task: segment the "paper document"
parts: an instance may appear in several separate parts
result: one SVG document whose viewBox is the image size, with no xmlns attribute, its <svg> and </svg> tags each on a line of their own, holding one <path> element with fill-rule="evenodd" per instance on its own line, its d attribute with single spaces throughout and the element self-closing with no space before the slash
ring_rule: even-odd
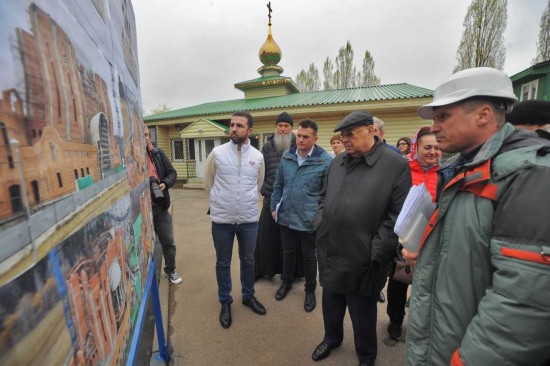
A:
<svg viewBox="0 0 550 366">
<path fill-rule="evenodd" d="M 419 184 L 421 185 L 412 186 L 406 198 L 401 211 L 396 221 L 394 231 L 403 242 L 403 246 L 409 251 L 414 252 L 418 252 L 421 239 L 428 223 L 435 209 L 435 205 L 432 201 L 432 198 L 424 183 Z"/>
<path fill-rule="evenodd" d="M 277 222 L 278 222 L 278 213 L 282 202 L 282 198 L 277 205 L 276 205 L 274 221 Z"/>
</svg>

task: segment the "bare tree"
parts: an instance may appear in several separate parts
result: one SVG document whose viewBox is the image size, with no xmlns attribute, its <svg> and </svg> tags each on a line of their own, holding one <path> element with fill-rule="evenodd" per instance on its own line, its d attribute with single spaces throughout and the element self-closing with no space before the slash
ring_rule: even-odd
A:
<svg viewBox="0 0 550 366">
<path fill-rule="evenodd" d="M 333 83 L 334 66 L 330 58 L 327 56 L 323 66 L 323 74 L 324 78 L 323 85 L 323 90 L 330 90 L 334 88 Z"/>
<path fill-rule="evenodd" d="M 316 91 L 320 90 L 320 79 L 318 70 L 314 63 L 311 63 L 307 71 L 301 70 L 298 74 L 296 78 L 296 83 L 302 92 L 309 92 Z"/>
<path fill-rule="evenodd" d="M 469 68 L 486 66 L 502 70 L 504 65 L 506 55 L 504 44 L 504 33 L 507 23 L 507 0 L 473 0 L 469 7 L 463 24 L 464 28 L 462 39 L 458 48 L 456 56 L 458 63 L 454 69 L 454 72 Z"/>
<path fill-rule="evenodd" d="M 159 105 L 156 108 L 152 109 L 151 110 L 149 115 L 154 115 L 163 113 L 171 111 L 172 109 L 164 103 L 165 104 Z"/>
<path fill-rule="evenodd" d="M 354 63 L 354 51 L 349 41 L 347 41 L 345 46 L 341 47 L 335 60 L 337 66 L 335 67 L 330 57 L 326 58 L 323 65 L 323 90 L 329 90 L 354 87 L 358 86 L 379 85 L 381 80 L 374 74 L 374 67 L 375 63 L 369 51 L 365 52 L 362 71 L 357 69 Z M 296 82 L 302 91 L 313 91 L 320 90 L 320 81 L 318 71 L 314 64 L 310 64 L 308 71 L 302 69 L 296 78 Z"/>
<path fill-rule="evenodd" d="M 365 86 L 380 85 L 380 78 L 376 76 L 374 72 L 375 62 L 370 52 L 367 50 L 364 55 L 363 62 L 362 72 L 358 73 L 359 86 Z"/>
<path fill-rule="evenodd" d="M 334 74 L 334 86 L 339 89 L 342 88 L 346 88 L 355 87 L 357 84 L 357 70 L 355 66 L 353 61 L 354 57 L 354 52 L 352 47 L 349 41 L 347 41 L 345 46 L 341 47 L 335 60 L 336 64 L 336 71 Z"/>
<path fill-rule="evenodd" d="M 546 8 L 541 17 L 540 25 L 539 38 L 537 44 L 537 55 L 533 60 L 533 64 L 544 61 L 550 60 L 550 0 L 549 0 Z"/>
<path fill-rule="evenodd" d="M 318 68 L 313 64 L 315 63 L 311 63 L 307 72 L 309 85 L 308 83 L 308 89 L 311 91 L 318 91 L 321 89 L 321 85 Z"/>
<path fill-rule="evenodd" d="M 305 92 L 307 81 L 307 74 L 305 70 L 303 68 L 297 75 L 295 81 L 297 85 L 301 92 Z"/>
</svg>

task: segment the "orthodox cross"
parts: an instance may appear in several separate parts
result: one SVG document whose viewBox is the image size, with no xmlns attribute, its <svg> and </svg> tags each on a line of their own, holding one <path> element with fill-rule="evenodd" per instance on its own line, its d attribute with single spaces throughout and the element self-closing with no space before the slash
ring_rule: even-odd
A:
<svg viewBox="0 0 550 366">
<path fill-rule="evenodd" d="M 271 26 L 271 14 L 272 10 L 271 7 L 271 3 L 270 1 L 267 5 L 268 11 L 268 15 L 269 21 L 268 25 Z"/>
</svg>

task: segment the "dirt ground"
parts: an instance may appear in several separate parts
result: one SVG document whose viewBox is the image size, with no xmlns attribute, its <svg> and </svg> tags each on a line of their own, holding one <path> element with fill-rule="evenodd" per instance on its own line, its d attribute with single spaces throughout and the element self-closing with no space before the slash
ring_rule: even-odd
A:
<svg viewBox="0 0 550 366">
<path fill-rule="evenodd" d="M 177 254 L 176 262 L 177 270 L 184 279 L 180 286 L 169 285 L 166 276 L 161 279 L 161 293 L 167 293 L 166 298 L 161 297 L 161 301 L 168 301 L 168 338 L 173 351 L 171 364 L 193 366 L 210 365 L 317 365 L 321 366 L 338 365 L 359 365 L 354 346 L 351 324 L 348 314 L 345 319 L 345 337 L 341 347 L 333 351 L 328 358 L 319 362 L 312 361 L 311 352 L 323 338 L 323 321 L 321 307 L 321 287 L 316 288 L 318 307 L 311 313 L 306 313 L 303 309 L 304 294 L 303 281 L 297 281 L 288 296 L 282 301 L 276 301 L 274 295 L 281 282 L 278 275 L 273 279 L 261 279 L 256 282 L 256 296 L 267 309 L 267 316 L 257 315 L 241 304 L 237 245 L 235 244 L 232 265 L 233 296 L 234 300 L 232 307 L 233 325 L 228 329 L 222 329 L 218 320 L 220 305 L 217 300 L 217 289 L 215 275 L 215 254 L 211 234 L 211 220 L 206 214 L 208 206 L 208 195 L 204 190 L 174 189 L 170 191 L 173 201 L 173 215 Z M 386 329 L 389 322 L 386 312 L 386 304 L 378 304 L 378 349 L 377 366 L 403 365 L 404 342 L 388 342 Z M 406 334 L 406 316 L 404 326 L 403 339 Z"/>
</svg>

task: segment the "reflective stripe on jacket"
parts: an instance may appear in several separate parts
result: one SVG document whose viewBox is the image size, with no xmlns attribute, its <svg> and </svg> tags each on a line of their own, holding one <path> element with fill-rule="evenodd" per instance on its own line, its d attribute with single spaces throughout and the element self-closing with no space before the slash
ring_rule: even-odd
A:
<svg viewBox="0 0 550 366">
<path fill-rule="evenodd" d="M 541 365 L 550 359 L 550 252 L 550 144 L 530 132 L 515 130 L 513 126 L 507 123 L 483 145 L 472 161 L 459 170 L 439 193 L 438 210 L 428 225 L 415 269 L 407 334 L 406 365 Z"/>
</svg>

